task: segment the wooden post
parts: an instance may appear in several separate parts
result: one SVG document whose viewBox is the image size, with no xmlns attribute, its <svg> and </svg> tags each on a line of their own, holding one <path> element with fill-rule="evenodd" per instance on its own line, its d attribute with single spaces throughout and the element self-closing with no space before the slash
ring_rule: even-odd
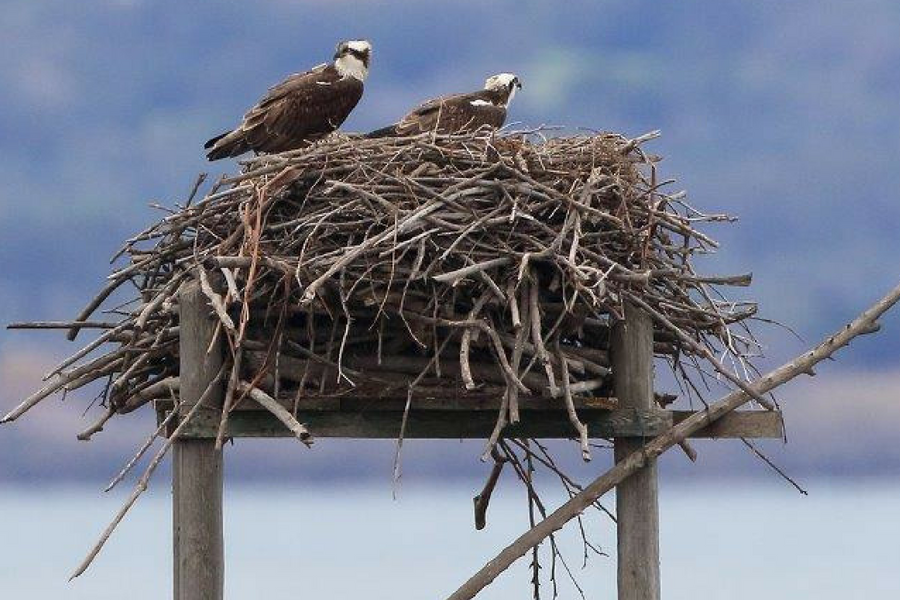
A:
<svg viewBox="0 0 900 600">
<path fill-rule="evenodd" d="M 219 600 L 223 599 L 224 571 L 222 452 L 215 450 L 215 439 L 179 439 L 174 443 L 173 474 L 173 508 L 174 600 Z M 197 284 L 185 284 L 179 294 L 180 328 L 180 394 L 183 405 L 183 413 L 199 400 L 209 384 L 217 375 L 223 360 L 220 344 L 209 350 L 215 331 L 207 300 Z M 209 404 L 213 406 L 222 402 L 222 388 L 210 394 Z"/>
<path fill-rule="evenodd" d="M 656 459 L 650 459 L 646 466 L 616 487 L 618 595 L 619 600 L 658 600 L 660 596 L 658 488 Z M 611 355 L 615 394 L 622 408 L 646 409 L 651 407 L 653 400 L 653 329 L 650 316 L 632 305 L 626 305 L 625 320 L 614 325 L 611 340 Z M 643 440 L 636 438 L 616 438 L 614 452 L 617 463 L 642 446 Z"/>
</svg>

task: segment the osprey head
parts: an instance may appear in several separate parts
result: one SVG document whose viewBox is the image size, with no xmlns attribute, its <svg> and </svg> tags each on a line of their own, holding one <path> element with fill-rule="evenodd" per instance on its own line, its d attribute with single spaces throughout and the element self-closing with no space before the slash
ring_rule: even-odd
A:
<svg viewBox="0 0 900 600">
<path fill-rule="evenodd" d="M 517 90 L 523 88 L 518 78 L 515 74 L 509 73 L 501 73 L 489 77 L 485 82 L 484 89 L 500 93 L 505 97 L 504 106 L 508 106 L 509 102 L 511 102 Z"/>
<path fill-rule="evenodd" d="M 334 65 L 342 77 L 350 76 L 362 81 L 367 78 L 372 48 L 370 42 L 366 40 L 347 40 L 339 43 L 334 54 Z"/>
</svg>

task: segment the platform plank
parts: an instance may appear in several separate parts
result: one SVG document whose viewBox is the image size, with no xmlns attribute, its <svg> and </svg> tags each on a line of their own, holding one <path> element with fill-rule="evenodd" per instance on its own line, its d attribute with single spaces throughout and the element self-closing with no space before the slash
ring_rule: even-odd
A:
<svg viewBox="0 0 900 600">
<path fill-rule="evenodd" d="M 305 423 L 314 437 L 329 438 L 391 439 L 398 437 L 405 402 L 397 398 L 379 399 L 321 397 L 305 400 L 297 414 L 298 421 Z M 409 416 L 406 437 L 412 439 L 486 439 L 495 424 L 497 405 L 496 399 L 484 398 L 476 402 L 447 399 L 418 398 L 414 401 Z M 654 437 L 689 416 L 692 412 L 655 409 L 614 409 L 615 400 L 607 398 L 583 398 L 578 401 L 579 416 L 588 425 L 591 438 Z M 527 399 L 522 404 L 520 424 L 508 426 L 507 437 L 572 438 L 574 432 L 566 414 L 555 401 L 546 399 Z M 782 434 L 780 413 L 764 411 L 741 411 L 728 415 L 695 436 L 699 438 L 779 438 Z M 227 436 L 235 438 L 260 437 L 290 437 L 290 433 L 281 423 L 253 402 L 246 401 L 230 414 Z M 213 410 L 202 410 L 181 434 L 187 438 L 207 438 L 216 436 L 220 413 Z M 161 419 L 173 407 L 170 401 L 159 401 L 155 404 Z"/>
<path fill-rule="evenodd" d="M 393 439 L 399 435 L 403 412 L 399 410 L 339 410 L 298 411 L 297 419 L 306 425 L 313 437 L 328 438 Z M 490 411 L 432 410 L 412 410 L 409 415 L 405 437 L 412 439 L 487 439 L 496 421 L 496 415 Z M 650 437 L 657 435 L 671 426 L 673 417 L 668 411 L 658 410 L 637 411 L 631 410 L 584 410 L 579 414 L 589 428 L 592 437 L 604 438 L 625 436 Z M 518 424 L 508 426 L 505 432 L 509 437 L 568 438 L 575 434 L 565 411 L 522 411 L 522 420 Z M 291 433 L 266 411 L 233 411 L 229 419 L 227 434 L 230 437 L 288 437 Z M 214 437 L 220 416 L 214 410 L 200 413 L 183 431 L 182 436 L 199 438 Z"/>
<path fill-rule="evenodd" d="M 783 438 L 783 420 L 781 411 L 755 410 L 746 410 L 744 411 L 735 411 L 724 416 L 712 424 L 694 434 L 692 438 Z M 673 411 L 673 418 L 676 425 L 694 413 L 690 411 Z"/>
</svg>

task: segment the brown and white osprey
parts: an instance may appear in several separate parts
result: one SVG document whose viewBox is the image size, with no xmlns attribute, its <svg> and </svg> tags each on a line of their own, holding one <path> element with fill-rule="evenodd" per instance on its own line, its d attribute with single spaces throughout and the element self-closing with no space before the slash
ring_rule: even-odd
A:
<svg viewBox="0 0 900 600">
<path fill-rule="evenodd" d="M 265 97 L 245 114 L 240 125 L 231 131 L 206 141 L 207 156 L 210 161 L 239 155 L 249 151 L 272 153 L 300 148 L 331 133 L 341 125 L 359 101 L 363 92 L 363 83 L 368 74 L 372 46 L 367 40 L 352 40 L 339 43 L 331 64 L 320 65 L 306 72 L 292 75 L 269 90 Z"/>
<path fill-rule="evenodd" d="M 405 136 L 434 131 L 441 133 L 455 133 L 474 130 L 486 125 L 495 128 L 501 127 L 505 121 L 508 107 L 518 89 L 522 87 L 517 75 L 509 73 L 500 73 L 487 79 L 483 89 L 475 92 L 444 96 L 425 102 L 406 115 L 396 124 L 369 133 L 367 137 Z"/>
</svg>

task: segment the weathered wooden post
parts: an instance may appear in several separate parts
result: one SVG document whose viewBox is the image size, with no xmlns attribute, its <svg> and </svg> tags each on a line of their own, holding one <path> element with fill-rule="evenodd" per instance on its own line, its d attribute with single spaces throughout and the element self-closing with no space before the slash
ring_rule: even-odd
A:
<svg viewBox="0 0 900 600">
<path fill-rule="evenodd" d="M 649 459 L 645 467 L 621 483 L 616 488 L 617 536 L 617 575 L 619 600 L 658 600 L 660 595 L 658 486 L 656 459 Z M 610 349 L 614 378 L 615 394 L 622 408 L 647 409 L 653 405 L 653 326 L 649 315 L 632 305 L 625 305 L 625 320 L 613 326 Z M 620 438 L 615 439 L 614 452 L 617 463 L 644 444 L 640 438 Z"/>
<path fill-rule="evenodd" d="M 207 438 L 178 439 L 174 444 L 173 475 L 174 600 L 222 600 L 224 583 L 223 496 L 222 452 L 215 449 L 215 440 Z M 221 345 L 211 346 L 215 331 L 215 322 L 211 319 L 207 300 L 197 284 L 183 285 L 179 295 L 180 325 L 180 392 L 183 414 L 198 402 L 211 381 L 216 378 L 223 361 Z M 211 407 L 222 404 L 222 386 L 219 382 L 219 390 L 212 390 L 208 402 Z"/>
</svg>

